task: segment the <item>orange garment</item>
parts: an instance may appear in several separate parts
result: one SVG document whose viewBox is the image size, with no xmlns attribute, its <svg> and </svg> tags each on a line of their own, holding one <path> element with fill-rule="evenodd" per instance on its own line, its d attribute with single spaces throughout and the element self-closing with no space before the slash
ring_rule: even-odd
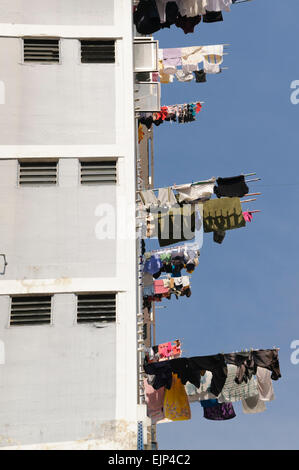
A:
<svg viewBox="0 0 299 470">
<path fill-rule="evenodd" d="M 139 143 L 143 140 L 144 136 L 144 133 L 142 128 L 142 124 L 139 124 L 138 131 L 138 143 Z"/>
</svg>

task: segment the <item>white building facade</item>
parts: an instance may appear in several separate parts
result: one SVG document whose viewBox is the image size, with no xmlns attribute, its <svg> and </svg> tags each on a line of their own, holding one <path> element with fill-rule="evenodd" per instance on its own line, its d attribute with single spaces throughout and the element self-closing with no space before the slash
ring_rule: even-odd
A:
<svg viewBox="0 0 299 470">
<path fill-rule="evenodd" d="M 145 421 L 144 406 L 138 405 L 137 338 L 136 322 L 138 306 L 137 291 L 135 222 L 136 168 L 134 101 L 132 3 L 126 0 L 0 0 L 0 212 L 1 216 L 0 253 L 4 254 L 8 265 L 0 267 L 0 334 L 3 360 L 0 366 L 0 447 L 5 448 L 134 449 L 137 445 L 137 421 Z"/>
</svg>

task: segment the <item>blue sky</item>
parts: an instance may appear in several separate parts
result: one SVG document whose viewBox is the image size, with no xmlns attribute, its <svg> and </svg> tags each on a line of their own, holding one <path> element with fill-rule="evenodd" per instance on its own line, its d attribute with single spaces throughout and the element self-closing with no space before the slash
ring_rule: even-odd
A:
<svg viewBox="0 0 299 470">
<path fill-rule="evenodd" d="M 162 86 L 162 105 L 200 100 L 206 103 L 196 122 L 181 125 L 166 123 L 154 129 L 155 149 L 155 187 L 177 184 L 219 176 L 231 176 L 255 171 L 262 181 L 250 184 L 250 192 L 263 192 L 257 201 L 243 206 L 248 208 L 261 210 L 246 227 L 228 232 L 222 246 L 213 242 L 211 234 L 205 234 L 199 266 L 192 276 L 192 297 L 163 302 L 164 309 L 157 309 L 157 343 L 181 337 L 185 356 L 204 355 L 250 348 L 265 348 L 280 347 L 281 379 L 274 383 L 276 400 L 267 405 L 267 412 L 254 415 L 244 415 L 239 402 L 235 407 L 237 418 L 226 422 L 205 421 L 200 404 L 191 404 L 192 417 L 190 421 L 157 425 L 159 449 L 298 449 L 298 420 L 299 416 L 298 387 L 299 365 L 292 365 L 290 343 L 299 338 L 298 253 L 298 234 L 299 158 L 298 151 L 299 107 L 290 103 L 291 81 L 299 79 L 298 0 L 254 0 L 248 3 L 232 6 L 231 13 L 224 13 L 224 22 L 198 25 L 194 34 L 186 34 L 174 26 L 154 34 L 161 48 L 214 44 L 230 44 L 223 66 L 230 67 L 219 75 L 208 75 L 208 83 L 175 83 Z"/>
</svg>

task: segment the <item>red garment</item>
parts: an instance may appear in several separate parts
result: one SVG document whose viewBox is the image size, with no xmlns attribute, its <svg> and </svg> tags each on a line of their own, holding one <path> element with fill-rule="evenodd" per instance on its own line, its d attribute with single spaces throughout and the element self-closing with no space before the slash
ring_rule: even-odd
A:
<svg viewBox="0 0 299 470">
<path fill-rule="evenodd" d="M 196 105 L 196 113 L 199 113 L 201 111 L 202 107 L 201 103 L 199 102 L 197 102 Z"/>
<path fill-rule="evenodd" d="M 169 287 L 164 287 L 164 283 L 163 280 L 155 280 L 154 283 L 154 293 L 157 294 L 168 294 L 169 291 Z"/>
</svg>

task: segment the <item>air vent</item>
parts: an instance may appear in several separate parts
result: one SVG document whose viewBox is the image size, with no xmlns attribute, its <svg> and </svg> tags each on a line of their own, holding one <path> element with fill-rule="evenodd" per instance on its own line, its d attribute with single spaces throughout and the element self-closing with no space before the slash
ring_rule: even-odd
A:
<svg viewBox="0 0 299 470">
<path fill-rule="evenodd" d="M 33 296 L 11 297 L 11 307 L 10 324 L 11 326 L 24 325 L 30 325 L 51 324 L 51 295 L 46 296 Z"/>
<path fill-rule="evenodd" d="M 80 323 L 103 322 L 114 322 L 116 319 L 116 294 L 81 294 L 77 296 L 78 301 L 77 306 L 77 322 Z"/>
<path fill-rule="evenodd" d="M 117 174 L 116 161 L 81 161 L 81 185 L 104 184 L 116 184 L 117 180 Z"/>
<path fill-rule="evenodd" d="M 115 40 L 110 41 L 96 40 L 81 40 L 81 63 L 115 63 Z"/>
<path fill-rule="evenodd" d="M 45 161 L 33 161 L 29 162 L 19 161 L 19 185 L 25 186 L 26 185 L 57 185 L 57 161 L 53 161 L 49 162 Z"/>
<path fill-rule="evenodd" d="M 24 40 L 24 62 L 38 62 L 55 63 L 59 62 L 59 40 L 57 39 L 28 38 Z"/>
</svg>

